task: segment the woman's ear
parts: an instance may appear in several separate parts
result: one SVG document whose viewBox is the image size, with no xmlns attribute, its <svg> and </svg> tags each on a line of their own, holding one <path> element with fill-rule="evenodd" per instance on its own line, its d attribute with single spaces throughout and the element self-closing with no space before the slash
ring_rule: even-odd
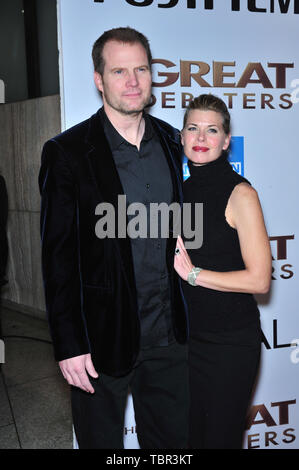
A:
<svg viewBox="0 0 299 470">
<path fill-rule="evenodd" d="M 183 129 L 180 133 L 181 144 L 184 146 Z"/>
<path fill-rule="evenodd" d="M 225 139 L 224 145 L 223 146 L 223 150 L 227 150 L 230 144 L 231 136 L 231 134 L 228 134 Z"/>
</svg>

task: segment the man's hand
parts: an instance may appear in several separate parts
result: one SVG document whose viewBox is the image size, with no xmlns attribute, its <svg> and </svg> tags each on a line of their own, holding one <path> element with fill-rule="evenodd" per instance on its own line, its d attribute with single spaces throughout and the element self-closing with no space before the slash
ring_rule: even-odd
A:
<svg viewBox="0 0 299 470">
<path fill-rule="evenodd" d="M 86 370 L 90 376 L 94 378 L 98 378 L 98 374 L 94 368 L 91 358 L 91 354 L 86 354 L 67 359 L 59 362 L 59 366 L 64 377 L 70 385 L 76 386 L 89 393 L 94 393 L 94 389 L 91 384 L 88 377 Z"/>
</svg>

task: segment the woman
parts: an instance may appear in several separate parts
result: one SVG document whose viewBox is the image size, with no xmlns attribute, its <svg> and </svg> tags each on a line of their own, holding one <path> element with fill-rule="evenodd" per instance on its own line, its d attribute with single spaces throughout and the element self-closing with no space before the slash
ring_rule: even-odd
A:
<svg viewBox="0 0 299 470">
<path fill-rule="evenodd" d="M 184 203 L 203 202 L 203 243 L 201 248 L 187 251 L 181 238 L 178 239 L 175 260 L 175 269 L 184 281 L 183 285 L 190 316 L 190 391 L 191 395 L 190 430 L 190 448 L 242 448 L 242 436 L 245 426 L 246 414 L 259 363 L 261 340 L 259 313 L 253 294 L 267 292 L 270 286 L 271 270 L 271 256 L 269 242 L 257 193 L 246 179 L 235 173 L 227 159 L 227 152 L 230 142 L 230 116 L 224 101 L 212 95 L 202 95 L 193 100 L 186 111 L 181 138 L 191 175 L 184 184 Z"/>
</svg>

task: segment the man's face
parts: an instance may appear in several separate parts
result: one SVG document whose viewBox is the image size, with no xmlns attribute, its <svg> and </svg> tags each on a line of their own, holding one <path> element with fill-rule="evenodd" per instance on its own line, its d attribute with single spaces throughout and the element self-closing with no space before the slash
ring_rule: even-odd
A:
<svg viewBox="0 0 299 470">
<path fill-rule="evenodd" d="M 103 49 L 104 67 L 103 76 L 96 72 L 94 73 L 96 87 L 102 92 L 102 96 L 106 113 L 113 110 L 124 115 L 131 115 L 140 113 L 149 102 L 151 97 L 151 72 L 147 57 L 146 51 L 140 43 L 129 44 L 112 40 L 107 42 Z"/>
</svg>

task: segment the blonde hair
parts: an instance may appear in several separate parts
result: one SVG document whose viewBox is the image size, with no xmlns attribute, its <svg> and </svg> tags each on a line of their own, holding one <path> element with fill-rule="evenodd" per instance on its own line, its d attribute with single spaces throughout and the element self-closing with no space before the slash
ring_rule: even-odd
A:
<svg viewBox="0 0 299 470">
<path fill-rule="evenodd" d="M 185 127 L 190 111 L 195 110 L 213 111 L 221 114 L 223 122 L 223 130 L 226 135 L 230 134 L 230 114 L 224 101 L 214 95 L 210 94 L 202 94 L 192 100 L 186 110 L 184 116 L 183 127 Z"/>
</svg>

